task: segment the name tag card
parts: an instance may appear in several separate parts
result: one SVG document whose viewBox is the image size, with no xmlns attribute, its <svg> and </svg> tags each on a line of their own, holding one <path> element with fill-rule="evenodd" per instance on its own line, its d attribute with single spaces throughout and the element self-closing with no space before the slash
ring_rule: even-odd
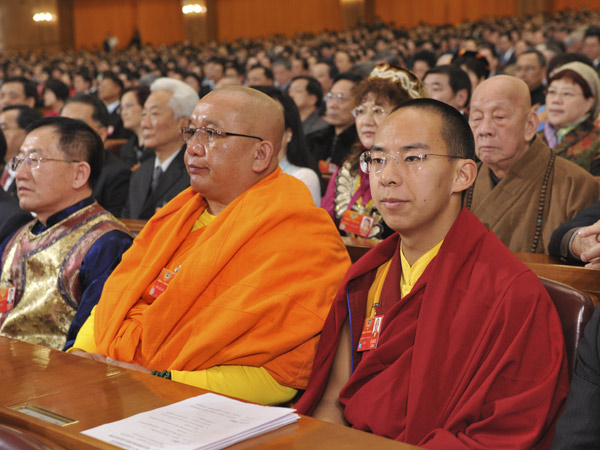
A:
<svg viewBox="0 0 600 450">
<path fill-rule="evenodd" d="M 8 287 L 0 289 L 0 313 L 8 312 L 12 310 L 14 305 L 14 301 L 16 288 L 13 286 Z"/>
<path fill-rule="evenodd" d="M 374 224 L 374 218 L 370 216 L 361 214 L 355 211 L 347 210 L 344 213 L 340 222 L 339 229 L 365 238 L 369 237 L 371 230 Z"/>
</svg>

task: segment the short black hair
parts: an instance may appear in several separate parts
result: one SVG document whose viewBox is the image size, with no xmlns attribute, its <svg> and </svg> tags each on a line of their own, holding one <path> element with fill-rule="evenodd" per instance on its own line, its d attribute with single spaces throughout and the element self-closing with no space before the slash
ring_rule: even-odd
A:
<svg viewBox="0 0 600 450">
<path fill-rule="evenodd" d="M 44 91 L 49 90 L 53 92 L 58 100 L 64 101 L 68 98 L 70 93 L 69 88 L 66 84 L 59 80 L 54 78 L 51 78 L 46 81 L 44 88 Z"/>
<path fill-rule="evenodd" d="M 314 78 L 310 76 L 305 76 L 304 75 L 295 77 L 290 81 L 290 85 L 296 80 L 307 80 L 306 90 L 309 95 L 314 95 L 317 99 L 316 106 L 318 109 L 321 105 L 323 100 L 323 93 L 322 88 L 319 82 Z"/>
<path fill-rule="evenodd" d="M 118 77 L 118 75 L 111 71 L 106 71 L 101 74 L 101 78 L 104 79 L 109 79 L 113 82 L 119 86 L 121 94 L 123 92 L 124 88 L 124 84 L 122 80 Z"/>
<path fill-rule="evenodd" d="M 461 50 L 454 56 L 451 63 L 460 67 L 464 66 L 476 75 L 478 79 L 486 79 L 489 77 L 490 71 L 489 61 L 481 54 L 477 52 Z"/>
<path fill-rule="evenodd" d="M 93 188 L 101 173 L 104 157 L 104 148 L 102 140 L 98 135 L 90 126 L 79 120 L 59 116 L 57 117 L 47 117 L 32 123 L 25 129 L 28 134 L 37 129 L 44 127 L 53 127 L 59 136 L 59 148 L 65 155 L 69 159 L 78 160 L 82 160 L 88 163 L 90 167 L 90 176 L 88 182 L 89 186 Z"/>
<path fill-rule="evenodd" d="M 275 65 L 279 65 L 283 66 L 288 70 L 292 69 L 291 68 L 291 63 L 289 59 L 282 57 L 276 57 L 272 59 L 271 66 L 274 67 Z"/>
<path fill-rule="evenodd" d="M 358 74 L 351 72 L 345 72 L 336 76 L 334 80 L 334 84 L 341 80 L 346 80 L 352 82 L 356 84 L 360 83 L 362 81 L 363 77 Z"/>
<path fill-rule="evenodd" d="M 37 102 L 38 97 L 37 94 L 37 88 L 36 83 L 26 78 L 21 76 L 15 77 L 9 77 L 5 79 L 2 83 L 3 84 L 11 82 L 14 82 L 22 84 L 24 92 L 26 98 L 33 98 Z"/>
<path fill-rule="evenodd" d="M 86 67 L 81 67 L 75 72 L 74 76 L 79 76 L 85 81 L 89 83 L 93 83 L 93 77 L 88 68 Z"/>
<path fill-rule="evenodd" d="M 271 69 L 263 66 L 259 64 L 256 64 L 249 68 L 248 72 L 255 69 L 262 69 L 263 71 L 264 76 L 268 79 L 273 81 L 274 79 L 273 73 Z"/>
<path fill-rule="evenodd" d="M 538 50 L 534 48 L 530 48 L 521 53 L 519 56 L 530 54 L 533 54 L 537 56 L 539 65 L 542 67 L 546 67 L 547 62 L 545 57 L 543 53 L 542 53 Z"/>
<path fill-rule="evenodd" d="M 586 29 L 584 36 L 584 39 L 588 37 L 596 37 L 600 42 L 600 27 L 596 26 L 591 26 Z"/>
<path fill-rule="evenodd" d="M 475 160 L 475 144 L 473 134 L 470 126 L 465 116 L 451 106 L 437 100 L 426 98 L 419 98 L 407 102 L 399 106 L 396 111 L 409 108 L 417 109 L 434 113 L 441 119 L 441 135 L 448 149 L 449 155 L 469 159 Z M 424 123 L 428 122 L 424 117 Z"/>
<path fill-rule="evenodd" d="M 414 63 L 417 61 L 423 61 L 427 63 L 430 68 L 435 67 L 437 59 L 435 53 L 431 51 L 426 50 L 422 50 L 415 53 L 412 59 L 411 68 L 414 68 Z"/>
<path fill-rule="evenodd" d="M 98 123 L 102 126 L 107 127 L 110 125 L 110 116 L 106 107 L 104 103 L 97 97 L 93 95 L 88 94 L 78 93 L 72 97 L 67 100 L 66 104 L 75 103 L 83 103 L 92 106 L 93 110 L 92 119 Z"/>
<path fill-rule="evenodd" d="M 444 74 L 448 76 L 449 80 L 449 84 L 454 94 L 463 89 L 467 90 L 468 95 L 464 106 L 469 105 L 472 89 L 470 78 L 467 73 L 458 66 L 451 64 L 453 65 L 445 65 L 433 67 L 426 72 L 423 78 L 424 79 L 430 74 Z"/>
<path fill-rule="evenodd" d="M 553 71 L 557 68 L 565 64 L 572 62 L 580 62 L 589 66 L 595 69 L 591 60 L 586 56 L 582 54 L 578 53 L 563 53 L 555 56 L 549 61 L 546 73 L 548 79 L 550 78 Z"/>
<path fill-rule="evenodd" d="M 32 123 L 42 118 L 43 116 L 41 112 L 36 109 L 23 105 L 12 105 L 4 107 L 2 111 L 18 110 L 19 112 L 17 116 L 17 124 L 20 129 L 25 129 Z"/>
<path fill-rule="evenodd" d="M 337 77 L 339 72 L 338 71 L 337 67 L 330 61 L 321 59 L 322 60 L 318 60 L 316 64 L 324 64 L 328 66 L 329 68 L 329 77 L 333 80 Z"/>
</svg>

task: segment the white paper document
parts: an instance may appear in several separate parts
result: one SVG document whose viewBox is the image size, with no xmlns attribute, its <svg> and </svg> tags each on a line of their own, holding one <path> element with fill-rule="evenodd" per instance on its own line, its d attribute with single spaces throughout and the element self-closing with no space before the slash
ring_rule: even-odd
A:
<svg viewBox="0 0 600 450">
<path fill-rule="evenodd" d="M 171 450 L 220 449 L 298 421 L 299 417 L 292 408 L 272 407 L 245 403 L 215 394 L 208 393 L 160 408 L 132 416 L 128 418 L 96 427 L 82 432 L 82 433 L 125 449 L 140 450 L 167 449 Z"/>
</svg>

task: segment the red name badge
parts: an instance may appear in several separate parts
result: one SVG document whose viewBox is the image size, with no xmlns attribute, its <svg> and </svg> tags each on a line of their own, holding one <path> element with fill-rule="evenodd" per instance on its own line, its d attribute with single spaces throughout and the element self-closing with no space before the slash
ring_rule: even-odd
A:
<svg viewBox="0 0 600 450">
<path fill-rule="evenodd" d="M 333 174 L 336 170 L 339 167 L 335 164 L 327 161 L 321 160 L 319 162 L 319 169 L 322 174 Z"/>
<path fill-rule="evenodd" d="M 344 213 L 340 222 L 339 229 L 346 232 L 352 233 L 359 236 L 367 238 L 369 237 L 371 230 L 374 224 L 374 218 L 370 216 L 361 214 L 355 211 L 347 210 Z"/>
<path fill-rule="evenodd" d="M 13 286 L 6 288 L 0 288 L 0 313 L 8 312 L 12 310 L 14 305 L 14 301 L 16 288 Z"/>
<path fill-rule="evenodd" d="M 383 317 L 382 315 L 371 318 L 366 318 L 361 334 L 358 345 L 357 351 L 361 352 L 374 349 L 377 347 L 380 334 L 381 325 Z"/>
<path fill-rule="evenodd" d="M 154 285 L 149 292 L 150 296 L 157 298 L 167 289 L 168 285 L 172 280 L 175 276 L 178 268 L 174 271 L 170 271 L 164 267 L 160 273 L 159 277 L 155 280 Z"/>
</svg>

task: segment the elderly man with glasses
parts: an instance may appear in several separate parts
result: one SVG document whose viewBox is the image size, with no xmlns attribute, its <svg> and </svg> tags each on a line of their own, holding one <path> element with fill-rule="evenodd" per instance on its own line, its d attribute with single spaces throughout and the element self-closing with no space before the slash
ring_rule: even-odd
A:
<svg viewBox="0 0 600 450">
<path fill-rule="evenodd" d="M 103 146 L 101 139 L 89 126 L 80 121 L 62 117 L 54 117 L 33 122 L 27 129 L 27 135 L 17 155 L 11 163 L 16 179 L 20 207 L 35 214 L 36 218 L 7 238 L 0 248 L 1 262 L 0 295 L 0 335 L 57 349 L 70 348 L 79 330 L 98 301 L 105 281 L 119 262 L 122 254 L 131 245 L 132 239 L 125 227 L 93 199 L 92 190 L 102 168 Z"/>
<path fill-rule="evenodd" d="M 348 255 L 333 223 L 325 211 L 315 206 L 309 191 L 301 181 L 284 174 L 279 168 L 277 156 L 283 139 L 284 119 L 279 103 L 259 91 L 244 87 L 226 87 L 212 91 L 199 101 L 182 133 L 187 145 L 185 158 L 191 186 L 158 211 L 149 221 L 106 284 L 100 302 L 84 326 L 74 346 L 73 353 L 263 404 L 276 404 L 289 401 L 307 384 L 315 349 L 327 311 L 349 265 Z"/>
<path fill-rule="evenodd" d="M 494 234 L 462 205 L 462 195 L 476 179 L 475 144 L 467 121 L 455 108 L 432 99 L 416 99 L 403 104 L 378 126 L 372 147 L 360 156 L 361 168 L 369 174 L 371 192 L 379 212 L 396 233 L 371 250 L 351 268 L 327 318 L 319 344 L 308 389 L 296 405 L 299 412 L 429 449 L 548 448 L 552 438 L 553 426 L 568 392 L 568 376 L 561 324 L 550 298 L 536 275 L 519 262 Z"/>
</svg>

